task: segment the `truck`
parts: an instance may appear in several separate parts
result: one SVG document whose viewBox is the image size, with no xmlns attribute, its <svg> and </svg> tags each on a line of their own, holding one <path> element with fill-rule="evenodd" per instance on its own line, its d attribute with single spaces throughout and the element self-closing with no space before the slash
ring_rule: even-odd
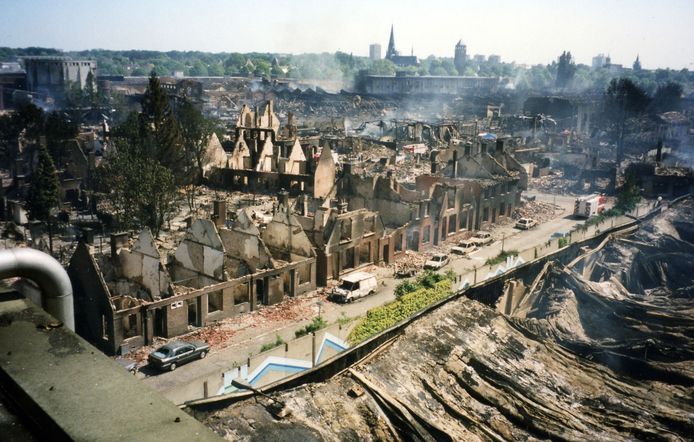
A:
<svg viewBox="0 0 694 442">
<path fill-rule="evenodd" d="M 375 276 L 366 272 L 356 272 L 342 278 L 339 286 L 334 288 L 330 294 L 329 298 L 335 302 L 346 303 L 352 302 L 358 299 L 375 293 L 377 288 L 377 281 Z"/>
<path fill-rule="evenodd" d="M 605 206 L 606 200 L 605 196 L 598 194 L 588 196 L 580 197 L 575 200 L 573 216 L 579 218 L 584 218 L 588 219 L 601 213 L 605 210 Z"/>
</svg>

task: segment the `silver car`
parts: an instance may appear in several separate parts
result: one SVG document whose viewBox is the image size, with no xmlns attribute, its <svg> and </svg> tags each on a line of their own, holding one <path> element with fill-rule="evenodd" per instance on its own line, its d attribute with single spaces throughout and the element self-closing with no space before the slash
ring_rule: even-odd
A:
<svg viewBox="0 0 694 442">
<path fill-rule="evenodd" d="M 168 370 L 173 371 L 179 366 L 196 359 L 203 359 L 209 351 L 209 344 L 202 342 L 193 342 L 173 341 L 161 347 L 149 354 L 148 361 L 150 365 L 160 370 Z"/>
</svg>

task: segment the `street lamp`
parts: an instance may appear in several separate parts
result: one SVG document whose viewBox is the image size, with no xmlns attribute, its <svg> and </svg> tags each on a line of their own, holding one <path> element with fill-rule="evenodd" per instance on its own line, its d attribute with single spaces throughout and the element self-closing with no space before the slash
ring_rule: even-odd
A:
<svg viewBox="0 0 694 442">
<path fill-rule="evenodd" d="M 319 301 L 316 303 L 318 307 L 318 316 L 320 319 L 321 315 L 321 307 L 323 306 L 323 302 L 321 301 Z"/>
</svg>

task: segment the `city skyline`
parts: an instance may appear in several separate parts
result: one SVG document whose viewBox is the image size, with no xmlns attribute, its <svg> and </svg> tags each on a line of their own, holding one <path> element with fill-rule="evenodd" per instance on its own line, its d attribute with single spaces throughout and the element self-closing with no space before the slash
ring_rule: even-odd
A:
<svg viewBox="0 0 694 442">
<path fill-rule="evenodd" d="M 565 50 L 571 51 L 576 62 L 590 65 L 592 57 L 600 53 L 610 54 L 613 62 L 629 66 L 639 54 L 644 68 L 694 69 L 694 49 L 686 43 L 694 40 L 694 31 L 689 25 L 694 17 L 694 9 L 687 1 L 671 0 L 655 4 L 643 1 L 586 1 L 580 5 L 564 5 L 557 7 L 547 0 L 538 0 L 522 4 L 500 0 L 486 2 L 474 1 L 463 4 L 447 0 L 424 5 L 410 1 L 373 4 L 359 0 L 348 4 L 301 0 L 294 2 L 261 0 L 252 8 L 235 1 L 221 3 L 205 0 L 192 4 L 176 1 L 123 2 L 95 6 L 82 0 L 70 0 L 56 4 L 43 0 L 25 1 L 8 0 L 3 7 L 5 13 L 0 16 L 0 45 L 12 47 L 42 46 L 71 51 L 90 49 L 231 52 L 310 53 L 341 51 L 367 57 L 369 45 L 375 42 L 386 48 L 391 25 L 394 25 L 396 45 L 400 52 L 425 58 L 430 55 L 452 57 L 454 44 L 461 38 L 467 46 L 469 54 L 499 54 L 503 61 L 532 65 L 549 63 Z M 263 11 L 262 19 L 254 15 Z"/>
</svg>

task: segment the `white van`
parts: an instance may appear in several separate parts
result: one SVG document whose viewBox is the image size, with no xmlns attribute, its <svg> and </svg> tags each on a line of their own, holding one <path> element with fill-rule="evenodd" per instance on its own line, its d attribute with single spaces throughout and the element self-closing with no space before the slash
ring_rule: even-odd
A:
<svg viewBox="0 0 694 442">
<path fill-rule="evenodd" d="M 375 276 L 369 273 L 363 272 L 356 272 L 342 278 L 339 286 L 334 288 L 330 294 L 330 298 L 335 301 L 345 303 L 352 302 L 357 299 L 370 295 L 376 292 L 377 286 L 377 281 Z"/>
</svg>

